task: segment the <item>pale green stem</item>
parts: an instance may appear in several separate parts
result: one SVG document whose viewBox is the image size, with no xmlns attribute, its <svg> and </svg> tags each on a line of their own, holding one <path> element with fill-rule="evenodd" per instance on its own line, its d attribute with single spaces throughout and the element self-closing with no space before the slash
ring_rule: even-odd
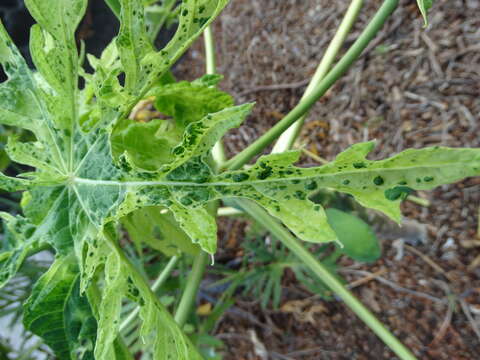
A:
<svg viewBox="0 0 480 360">
<path fill-rule="evenodd" d="M 211 27 L 210 26 L 205 29 L 203 34 L 204 38 L 205 55 L 206 67 L 206 74 L 215 74 L 216 72 L 215 44 Z M 224 148 L 222 141 L 218 141 L 213 148 L 212 153 L 213 158 L 217 164 L 219 166 L 227 160 Z"/>
<path fill-rule="evenodd" d="M 287 129 L 309 111 L 318 99 L 325 94 L 338 79 L 343 76 L 371 41 L 376 35 L 398 4 L 398 0 L 385 0 L 370 22 L 359 37 L 342 58 L 310 94 L 281 120 L 268 131 L 254 142 L 226 163 L 223 167 L 232 170 L 239 169 L 268 146 Z"/>
<path fill-rule="evenodd" d="M 204 37 L 205 54 L 206 62 L 206 74 L 215 74 L 216 72 L 216 64 L 215 49 L 215 45 L 212 31 L 210 26 L 208 26 L 204 31 L 203 35 Z"/>
<path fill-rule="evenodd" d="M 426 199 L 421 198 L 413 195 L 408 195 L 406 199 L 407 200 L 421 206 L 428 207 L 430 206 L 430 201 Z"/>
<path fill-rule="evenodd" d="M 174 318 L 181 328 L 185 324 L 192 307 L 195 301 L 196 297 L 200 284 L 202 278 L 209 260 L 209 254 L 203 251 L 201 251 L 199 255 L 196 256 L 194 263 L 187 279 L 187 284 L 176 312 Z"/>
<path fill-rule="evenodd" d="M 163 284 L 166 281 L 173 270 L 179 259 L 179 256 L 173 256 L 169 261 L 158 277 L 153 284 L 151 288 L 152 292 L 156 292 Z M 138 315 L 140 311 L 140 306 L 137 306 L 121 324 L 119 330 L 121 332 L 125 330 L 129 325 Z"/>
<path fill-rule="evenodd" d="M 326 76 L 339 52 L 344 43 L 347 36 L 354 23 L 357 18 L 363 4 L 363 0 L 352 0 L 350 5 L 335 35 L 329 45 L 324 55 L 300 101 L 301 103 L 317 87 L 322 79 Z M 307 114 L 305 114 L 296 122 L 287 129 L 279 138 L 272 150 L 272 153 L 281 153 L 290 149 L 293 147 L 295 141 L 299 135 Z"/>
<path fill-rule="evenodd" d="M 234 216 L 240 215 L 244 214 L 244 212 L 238 209 L 231 207 L 223 207 L 218 209 L 217 215 L 221 217 Z"/>
<path fill-rule="evenodd" d="M 308 250 L 277 221 L 270 216 L 267 212 L 253 202 L 246 200 L 235 200 L 240 206 L 266 228 L 287 247 L 311 270 L 338 296 L 342 299 L 345 303 L 381 340 L 402 360 L 416 360 L 415 356 L 375 317 L 355 296 L 342 285 L 340 281 L 331 274 L 329 270 L 322 265 Z"/>
<path fill-rule="evenodd" d="M 45 243 L 38 246 L 39 247 L 32 248 L 28 251 L 27 256 L 27 258 L 32 256 L 40 252 L 47 250 L 52 250 L 51 244 Z M 4 261 L 13 255 L 14 251 L 8 251 L 0 253 L 0 262 Z"/>
<path fill-rule="evenodd" d="M 327 164 L 329 161 L 311 152 L 304 148 L 302 148 L 301 151 L 305 154 L 313 159 L 319 163 L 323 165 Z"/>
</svg>

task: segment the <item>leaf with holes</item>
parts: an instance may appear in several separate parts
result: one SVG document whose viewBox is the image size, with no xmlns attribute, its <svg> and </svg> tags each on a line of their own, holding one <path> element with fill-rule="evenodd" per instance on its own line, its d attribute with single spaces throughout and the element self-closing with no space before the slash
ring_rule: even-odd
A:
<svg viewBox="0 0 480 360">
<path fill-rule="evenodd" d="M 217 223 L 209 208 L 210 202 L 227 198 L 245 198 L 255 201 L 284 223 L 302 240 L 317 243 L 342 240 L 331 227 L 324 209 L 308 200 L 318 189 L 327 188 L 351 195 L 364 206 L 381 211 L 396 221 L 400 220 L 400 203 L 412 190 L 425 190 L 480 173 L 480 150 L 436 147 L 418 150 L 408 150 L 384 160 L 366 159 L 375 146 L 373 142 L 360 143 L 349 148 L 327 165 L 309 168 L 295 167 L 300 153 L 294 152 L 263 156 L 249 169 L 217 173 L 211 162 L 212 147 L 231 129 L 239 126 L 251 110 L 252 104 L 234 106 L 231 97 L 212 87 L 220 78 L 214 75 L 191 82 L 167 84 L 161 78 L 226 5 L 226 0 L 183 0 L 177 32 L 163 50 L 156 51 L 148 39 L 142 0 L 119 0 L 120 33 L 99 59 L 88 56 L 94 71 L 91 75 L 81 69 L 74 31 L 86 9 L 86 0 L 25 0 L 37 24 L 32 29 L 31 53 L 37 72 L 30 70 L 4 29 L 0 25 L 0 62 L 9 79 L 0 85 L 0 123 L 29 130 L 36 139 L 27 143 L 11 137 L 6 150 L 11 160 L 34 169 L 16 177 L 0 176 L 0 188 L 10 191 L 24 191 L 22 216 L 3 214 L 9 234 L 8 243 L 0 257 L 0 280 L 3 285 L 12 277 L 29 254 L 48 245 L 56 251 L 56 262 L 40 281 L 26 307 L 26 324 L 35 332 L 43 336 L 53 349 L 67 358 L 94 357 L 99 360 L 124 358 L 119 330 L 124 299 L 129 299 L 139 305 L 142 322 L 138 330 L 144 343 L 144 351 L 153 358 L 200 359 L 200 355 L 150 289 L 142 274 L 133 266 L 119 244 L 118 224 L 147 210 L 169 213 L 169 221 L 175 220 L 175 231 L 193 242 L 192 250 L 198 247 L 213 255 L 217 246 Z M 151 101 L 161 115 L 151 123 L 139 124 L 130 118 L 142 101 Z M 51 334 L 36 320 L 48 318 L 40 303 L 53 308 L 60 333 Z M 79 328 L 77 313 L 86 314 L 88 307 L 94 313 L 97 332 L 92 336 L 93 327 Z M 79 75 L 84 78 L 84 88 L 79 87 Z M 278 292 L 270 282 L 268 292 Z M 66 343 L 60 350 L 57 340 Z"/>
<path fill-rule="evenodd" d="M 32 131 L 36 141 L 24 142 L 12 137 L 7 144 L 7 154 L 13 161 L 35 168 L 33 172 L 19 174 L 16 178 L 0 175 L 0 188 L 10 191 L 25 191 L 23 205 L 24 217 L 3 214 L 9 232 L 8 241 L 0 257 L 0 280 L 3 285 L 12 277 L 29 254 L 48 244 L 56 250 L 57 261 L 38 284 L 26 309 L 26 324 L 35 332 L 41 335 L 62 358 L 89 358 L 93 350 L 96 359 L 122 358 L 117 332 L 113 330 L 120 319 L 112 300 L 120 301 L 129 296 L 142 305 L 141 317 L 145 320 L 141 331 L 147 347 L 150 343 L 155 358 L 165 353 L 178 359 L 198 359 L 199 355 L 168 313 L 149 291 L 145 282 L 133 267 L 127 267 L 128 259 L 104 248 L 115 245 L 105 240 L 106 226 L 138 208 L 156 203 L 153 199 L 156 195 L 149 196 L 122 184 L 129 179 L 139 182 L 147 179 L 149 173 L 133 171 L 126 152 L 114 159 L 111 148 L 112 130 L 125 118 L 136 103 L 149 89 L 161 84 L 163 75 L 226 5 L 226 0 L 203 1 L 191 0 L 183 2 L 178 33 L 162 51 L 156 51 L 146 39 L 146 29 L 143 23 L 143 9 L 141 0 L 120 0 L 121 33 L 100 59 L 89 57 L 96 72 L 87 75 L 81 68 L 74 32 L 85 12 L 87 0 L 27 0 L 26 4 L 37 23 L 31 30 L 31 53 L 37 72 L 30 70 L 6 32 L 0 24 L 0 63 L 9 79 L 0 85 L 0 123 Z M 98 298 L 89 297 L 92 307 L 103 310 L 96 313 L 98 328 L 96 336 L 88 335 L 88 349 L 81 351 L 83 341 L 75 319 L 66 319 L 64 308 L 72 315 L 81 310 L 85 303 L 68 299 L 83 298 L 93 285 L 93 278 L 102 275 L 105 279 Z M 53 321 L 53 315 L 43 314 L 41 304 L 51 304 L 55 299 L 58 310 L 58 321 L 65 327 L 52 334 L 48 332 L 46 320 Z M 229 116 L 240 116 L 236 108 L 219 116 L 226 121 Z M 86 87 L 79 89 L 79 73 L 85 77 Z M 122 73 L 126 77 L 124 86 L 118 80 Z M 198 219 L 202 219 L 202 211 L 197 209 Z M 70 335 L 77 342 L 70 342 Z"/>
</svg>

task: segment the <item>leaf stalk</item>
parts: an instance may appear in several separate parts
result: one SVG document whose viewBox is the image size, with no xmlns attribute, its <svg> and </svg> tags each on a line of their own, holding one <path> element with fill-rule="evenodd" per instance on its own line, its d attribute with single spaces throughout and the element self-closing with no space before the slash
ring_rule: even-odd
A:
<svg viewBox="0 0 480 360">
<path fill-rule="evenodd" d="M 370 42 L 374 38 L 385 22 L 398 5 L 398 0 L 385 0 L 363 32 L 346 53 L 311 93 L 281 120 L 268 131 L 245 149 L 224 164 L 224 168 L 231 170 L 235 170 L 239 169 L 267 147 L 287 129 L 294 123 L 307 113 L 319 98 L 323 96 L 340 77 L 344 75 L 349 68 L 360 55 Z"/>
<path fill-rule="evenodd" d="M 338 295 L 353 312 L 397 355 L 401 360 L 415 360 L 416 358 L 365 306 L 348 290 L 302 245 L 300 241 L 290 234 L 278 221 L 274 219 L 264 210 L 252 202 L 247 200 L 235 200 L 240 206 L 266 228 L 288 248 L 303 261 L 303 263 L 317 275 L 334 293 Z"/>
<path fill-rule="evenodd" d="M 206 268 L 209 259 L 209 255 L 205 252 L 201 251 L 199 255 L 196 257 L 192 268 L 187 279 L 187 284 L 176 312 L 174 318 L 177 323 L 181 327 L 185 324 L 189 314 L 192 306 L 196 298 L 200 283 Z"/>
<path fill-rule="evenodd" d="M 346 38 L 357 18 L 363 5 L 364 1 L 362 0 L 352 0 L 350 5 L 337 31 L 329 45 L 317 68 L 315 73 L 305 91 L 300 101 L 300 103 L 308 96 L 309 96 L 327 74 L 345 41 Z M 307 114 L 305 114 L 286 130 L 279 138 L 272 150 L 272 153 L 280 153 L 288 150 L 292 148 L 301 131 L 303 125 L 305 121 Z"/>
</svg>

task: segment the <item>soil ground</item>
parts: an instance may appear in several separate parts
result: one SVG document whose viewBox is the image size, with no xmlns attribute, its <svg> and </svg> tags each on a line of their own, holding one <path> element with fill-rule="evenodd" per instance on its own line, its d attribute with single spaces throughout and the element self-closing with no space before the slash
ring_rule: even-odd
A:
<svg viewBox="0 0 480 360">
<path fill-rule="evenodd" d="M 353 68 L 313 108 L 301 137 L 301 143 L 311 152 L 330 160 L 351 144 L 377 138 L 378 145 L 375 157 L 380 158 L 407 148 L 417 148 L 434 145 L 480 147 L 480 0 L 437 0 L 431 12 L 429 27 L 425 30 L 414 1 L 403 1 L 381 32 Z M 380 226 L 379 232 L 383 248 L 383 258 L 371 265 L 360 265 L 342 259 L 342 273 L 354 288 L 354 293 L 421 359 L 480 359 L 480 264 L 475 260 L 480 253 L 477 229 L 480 193 L 480 179 L 476 178 L 416 195 L 431 201 L 428 208 L 409 202 L 403 205 L 408 230 L 391 232 Z M 221 87 L 234 95 L 237 102 L 256 101 L 256 107 L 244 126 L 228 135 L 227 147 L 230 153 L 236 153 L 274 124 L 298 102 L 305 88 L 305 80 L 311 77 L 349 2 L 321 0 L 238 0 L 232 2 L 214 25 L 219 56 L 219 72 L 226 77 Z M 293 300 L 303 300 L 306 307 L 321 305 L 310 322 L 302 322 L 300 317 L 273 310 L 262 310 L 257 299 L 239 297 L 232 311 L 227 312 L 217 328 L 217 336 L 227 343 L 225 360 L 255 359 L 392 359 L 396 358 L 371 331 L 340 301 L 325 301 L 314 298 L 287 273 L 285 277 L 282 303 Z M 175 72 L 180 79 L 194 79 L 204 72 L 203 44 L 200 40 L 186 56 Z M 367 1 L 346 45 L 350 45 L 373 14 L 379 2 Z M 242 225 L 230 223 L 223 231 L 223 240 L 242 237 Z M 315 164 L 315 159 L 304 157 L 304 164 Z"/>
</svg>

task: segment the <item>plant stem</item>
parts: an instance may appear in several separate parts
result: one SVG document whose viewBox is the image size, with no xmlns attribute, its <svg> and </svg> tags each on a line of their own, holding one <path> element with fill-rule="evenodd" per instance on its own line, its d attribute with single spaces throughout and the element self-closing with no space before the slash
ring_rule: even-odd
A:
<svg viewBox="0 0 480 360">
<path fill-rule="evenodd" d="M 204 37 L 205 54 L 206 62 L 206 74 L 215 74 L 216 72 L 216 64 L 215 49 L 215 45 L 212 31 L 210 26 L 208 26 L 204 31 L 203 35 Z"/>
<path fill-rule="evenodd" d="M 209 255 L 205 252 L 201 250 L 201 253 L 196 257 L 190 273 L 187 279 L 187 285 L 182 295 L 182 297 L 174 317 L 175 320 L 181 328 L 185 323 L 189 314 L 192 306 L 196 298 L 197 291 L 198 291 L 201 279 L 204 273 L 209 259 Z"/>
<path fill-rule="evenodd" d="M 315 73 L 303 95 L 300 101 L 300 104 L 309 95 L 310 95 L 319 84 L 322 79 L 326 76 L 345 41 L 346 38 L 358 15 L 363 4 L 363 0 L 352 0 L 350 5 L 335 35 L 329 45 Z M 295 141 L 299 135 L 307 114 L 305 114 L 285 131 L 279 138 L 272 150 L 272 153 L 280 153 L 290 149 L 293 147 Z"/>
<path fill-rule="evenodd" d="M 430 201 L 426 199 L 416 196 L 412 195 L 408 195 L 406 199 L 407 200 L 411 202 L 415 203 L 421 206 L 428 207 L 430 206 Z"/>
<path fill-rule="evenodd" d="M 296 121 L 306 114 L 316 101 L 327 92 L 327 91 L 350 67 L 374 37 L 397 6 L 399 0 L 385 0 L 382 5 L 359 37 L 347 52 L 329 73 L 323 79 L 313 91 L 287 115 L 267 132 L 241 152 L 227 162 L 223 167 L 233 170 L 239 169 L 267 147 L 289 127 Z"/>
<path fill-rule="evenodd" d="M 304 265 L 310 269 L 335 293 L 342 299 L 345 303 L 373 332 L 377 334 L 388 347 L 402 360 L 416 360 L 415 356 L 375 317 L 360 301 L 337 280 L 317 259 L 313 257 L 309 251 L 277 221 L 270 216 L 267 212 L 253 202 L 245 200 L 236 200 L 236 202 L 266 228 L 288 248 L 303 261 Z"/>
<path fill-rule="evenodd" d="M 215 45 L 212 30 L 210 26 L 205 29 L 203 34 L 204 38 L 205 55 L 206 67 L 206 74 L 216 74 L 216 68 Z M 213 148 L 212 153 L 213 158 L 218 166 L 220 166 L 227 160 L 225 152 L 223 143 L 222 141 L 218 141 Z"/>
<path fill-rule="evenodd" d="M 323 158 L 318 155 L 315 154 L 304 148 L 302 148 L 301 151 L 306 155 L 319 163 L 323 165 L 327 164 L 329 161 Z"/>
<path fill-rule="evenodd" d="M 178 262 L 179 258 L 178 256 L 173 256 L 169 261 L 158 277 L 153 284 L 151 288 L 152 292 L 156 292 L 163 284 L 167 279 L 173 270 L 175 266 Z M 140 311 L 140 306 L 137 306 L 121 324 L 119 330 L 121 332 L 125 330 L 131 322 L 135 320 Z"/>
<path fill-rule="evenodd" d="M 223 208 L 219 208 L 217 212 L 217 216 L 221 217 L 236 216 L 244 214 L 244 212 L 238 209 L 231 207 L 221 207 Z"/>
</svg>

